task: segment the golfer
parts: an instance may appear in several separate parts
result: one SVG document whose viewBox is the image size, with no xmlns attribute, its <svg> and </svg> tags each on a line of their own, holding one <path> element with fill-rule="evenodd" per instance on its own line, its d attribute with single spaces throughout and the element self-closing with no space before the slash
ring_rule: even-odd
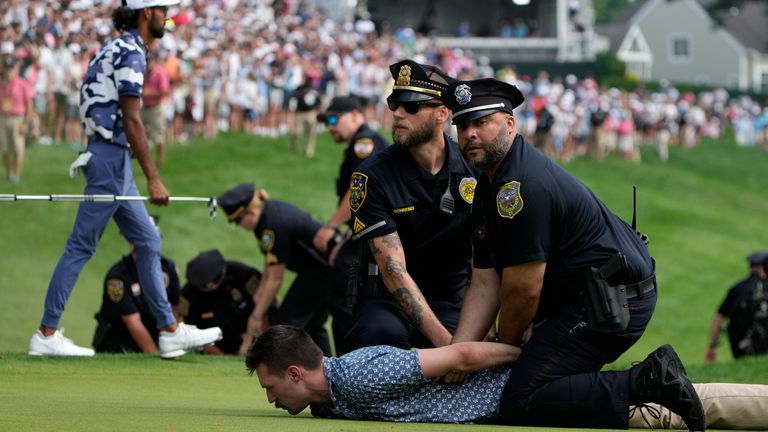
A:
<svg viewBox="0 0 768 432">
<path fill-rule="evenodd" d="M 151 203 L 166 206 L 169 200 L 169 193 L 163 184 L 149 154 L 144 125 L 140 118 L 141 97 L 148 56 L 147 46 L 155 39 L 163 36 L 168 6 L 178 4 L 181 0 L 123 0 L 122 5 L 113 12 L 113 20 L 116 30 L 122 32 L 120 36 L 106 43 L 90 62 L 80 90 L 80 115 L 88 140 L 87 150 L 73 164 L 73 169 L 83 169 L 87 182 L 85 194 L 139 195 L 131 167 L 131 155 L 136 157 L 147 180 L 147 188 Z M 47 291 L 44 314 L 39 328 L 30 341 L 29 355 L 93 356 L 94 350 L 76 345 L 59 331 L 59 323 L 67 301 L 84 265 L 92 256 L 110 218 L 114 218 L 124 236 L 135 248 L 139 282 L 160 330 L 159 347 L 161 357 L 172 358 L 212 343 L 221 338 L 221 330 L 217 327 L 202 330 L 176 322 L 164 286 L 160 262 L 160 236 L 153 227 L 144 204 L 137 201 L 106 202 L 84 202 L 80 204 L 73 229 L 66 244 L 64 253 L 55 269 Z"/>
</svg>

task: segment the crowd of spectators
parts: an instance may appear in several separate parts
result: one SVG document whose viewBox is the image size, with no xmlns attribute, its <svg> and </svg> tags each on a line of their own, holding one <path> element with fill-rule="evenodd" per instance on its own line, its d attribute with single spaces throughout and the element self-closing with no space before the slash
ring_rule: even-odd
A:
<svg viewBox="0 0 768 432">
<path fill-rule="evenodd" d="M 517 84 L 525 94 L 527 102 L 519 109 L 520 131 L 551 156 L 566 159 L 585 152 L 598 158 L 614 150 L 631 160 L 639 160 L 638 143 L 654 143 L 665 160 L 667 145 L 674 143 L 693 147 L 701 136 L 719 137 L 725 127 L 733 127 L 740 146 L 768 145 L 768 109 L 748 98 L 732 98 L 723 90 L 701 93 L 681 93 L 669 85 L 658 91 L 604 89 L 593 78 L 534 76 L 518 75 L 511 64 L 494 70 L 488 58 L 457 49 L 436 47 L 431 38 L 409 28 L 391 29 L 348 14 L 334 20 L 302 1 L 272 0 L 184 0 L 168 25 L 170 33 L 150 48 L 150 57 L 171 84 L 163 103 L 167 139 L 183 142 L 191 136 L 212 137 L 223 129 L 275 137 L 291 131 L 297 99 L 291 96 L 301 85 L 309 82 L 326 102 L 336 95 L 352 95 L 360 98 L 371 124 L 388 130 L 392 120 L 383 97 L 392 85 L 388 65 L 404 58 L 437 65 L 460 80 L 491 76 Z M 34 91 L 34 111 L 27 129 L 28 142 L 84 145 L 78 114 L 79 84 L 89 59 L 104 40 L 115 36 L 110 15 L 120 0 L 9 0 L 0 20 L 0 55 L 20 61 L 20 73 Z"/>
</svg>

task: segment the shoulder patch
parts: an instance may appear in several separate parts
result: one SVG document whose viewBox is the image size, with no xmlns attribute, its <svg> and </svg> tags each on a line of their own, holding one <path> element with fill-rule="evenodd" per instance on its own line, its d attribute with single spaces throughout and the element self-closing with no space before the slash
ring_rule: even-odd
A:
<svg viewBox="0 0 768 432">
<path fill-rule="evenodd" d="M 359 172 L 353 172 L 350 182 L 350 191 L 349 204 L 352 211 L 358 211 L 366 198 L 367 190 L 367 184 L 368 176 Z"/>
<path fill-rule="evenodd" d="M 472 204 L 473 202 L 477 181 L 474 177 L 464 177 L 460 182 L 459 187 L 459 191 L 460 195 L 467 203 Z"/>
<path fill-rule="evenodd" d="M 513 181 L 503 185 L 500 189 L 496 197 L 498 214 L 502 217 L 511 219 L 522 210 L 524 203 L 520 193 L 521 183 L 517 181 Z"/>
<path fill-rule="evenodd" d="M 356 156 L 361 159 L 365 159 L 372 154 L 375 147 L 374 141 L 368 137 L 357 139 L 353 145 L 353 149 Z"/>
<path fill-rule="evenodd" d="M 275 236 L 274 231 L 269 229 L 265 229 L 262 233 L 260 240 L 259 238 L 260 246 L 261 250 L 265 253 L 270 252 L 274 246 Z"/>
<path fill-rule="evenodd" d="M 125 293 L 123 280 L 118 279 L 109 279 L 106 283 L 106 288 L 107 294 L 110 300 L 118 304 L 123 298 Z"/>
</svg>

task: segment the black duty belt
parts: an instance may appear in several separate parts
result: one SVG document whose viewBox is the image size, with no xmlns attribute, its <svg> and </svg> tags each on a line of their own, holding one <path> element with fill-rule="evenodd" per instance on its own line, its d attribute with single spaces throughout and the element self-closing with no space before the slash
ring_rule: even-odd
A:
<svg viewBox="0 0 768 432">
<path fill-rule="evenodd" d="M 655 273 L 649 277 L 644 280 L 628 285 L 624 286 L 626 293 L 626 298 L 629 299 L 637 297 L 642 298 L 644 294 L 649 292 L 656 288 L 656 282 Z"/>
</svg>

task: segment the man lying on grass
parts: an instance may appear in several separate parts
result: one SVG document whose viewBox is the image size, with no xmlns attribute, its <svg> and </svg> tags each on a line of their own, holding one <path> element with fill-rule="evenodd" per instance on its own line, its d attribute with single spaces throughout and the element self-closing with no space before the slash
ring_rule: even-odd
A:
<svg viewBox="0 0 768 432">
<path fill-rule="evenodd" d="M 508 365 L 516 360 L 521 349 L 510 345 L 488 342 L 468 342 L 431 349 L 407 350 L 384 346 L 362 348 L 338 358 L 325 357 L 309 336 L 301 330 L 290 326 L 279 325 L 271 328 L 254 341 L 246 355 L 246 365 L 251 374 L 255 372 L 270 402 L 294 415 L 311 405 L 314 413 L 341 418 L 409 422 L 475 423 L 492 422 L 497 418 L 500 399 L 509 371 Z M 711 426 L 721 428 L 768 428 L 768 415 L 764 409 L 768 401 L 768 386 L 705 384 L 697 388 L 706 404 L 706 414 Z M 685 428 L 683 418 L 658 405 L 646 404 L 648 415 L 644 415 L 638 410 L 632 410 L 630 427 Z M 455 369 L 470 372 L 462 384 L 445 384 L 436 379 Z M 687 380 L 682 370 L 677 379 Z"/>
</svg>

